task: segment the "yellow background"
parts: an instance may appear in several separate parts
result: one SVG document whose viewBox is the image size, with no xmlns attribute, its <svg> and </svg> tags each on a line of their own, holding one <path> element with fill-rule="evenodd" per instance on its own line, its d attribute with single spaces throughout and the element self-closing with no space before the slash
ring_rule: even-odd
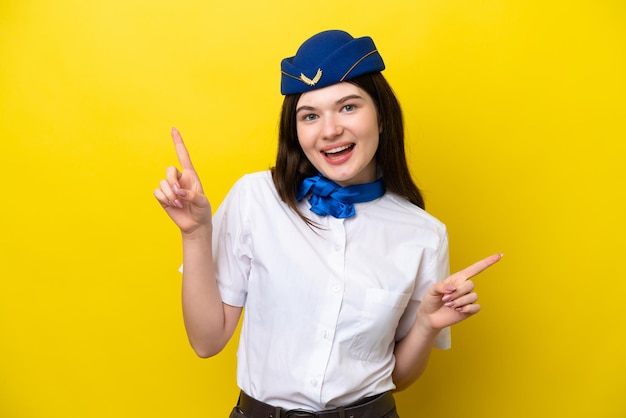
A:
<svg viewBox="0 0 626 418">
<path fill-rule="evenodd" d="M 180 128 L 215 207 L 235 180 L 244 173 L 268 168 L 273 163 L 279 105 L 279 62 L 309 36 L 323 29 L 342 28 L 357 36 L 372 35 L 388 66 L 386 73 L 405 109 L 411 167 L 425 193 L 429 210 L 449 226 L 453 270 L 494 252 L 505 252 L 504 261 L 476 279 L 484 312 L 454 329 L 453 350 L 435 353 L 424 378 L 398 397 L 402 417 L 626 417 L 626 325 L 624 260 L 625 214 L 626 6 L 622 0 L 531 1 L 497 0 L 283 1 L 5 0 L 0 3 L 0 150 L 2 189 L 0 228 L 0 416 L 9 418 L 86 417 L 226 417 L 236 398 L 234 340 L 219 357 L 200 361 L 188 347 L 180 316 L 179 234 L 151 195 L 175 155 L 168 135 L 172 125 Z"/>
</svg>

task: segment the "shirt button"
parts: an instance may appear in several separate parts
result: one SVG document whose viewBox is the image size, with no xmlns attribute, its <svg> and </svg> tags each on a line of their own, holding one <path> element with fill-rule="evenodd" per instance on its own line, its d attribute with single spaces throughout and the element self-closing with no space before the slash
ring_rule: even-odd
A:
<svg viewBox="0 0 626 418">
<path fill-rule="evenodd" d="M 329 333 L 326 329 L 325 331 L 323 331 L 322 335 L 324 339 L 328 339 Z"/>
<path fill-rule="evenodd" d="M 336 244 L 334 248 L 336 252 L 338 252 L 342 250 L 342 245 L 340 244 Z"/>
<path fill-rule="evenodd" d="M 310 380 L 311 385 L 313 386 L 317 386 L 317 382 L 318 383 L 316 379 L 314 378 Z"/>
<path fill-rule="evenodd" d="M 333 285 L 332 289 L 334 293 L 335 292 L 336 293 L 340 291 L 340 286 L 338 285 Z"/>
</svg>

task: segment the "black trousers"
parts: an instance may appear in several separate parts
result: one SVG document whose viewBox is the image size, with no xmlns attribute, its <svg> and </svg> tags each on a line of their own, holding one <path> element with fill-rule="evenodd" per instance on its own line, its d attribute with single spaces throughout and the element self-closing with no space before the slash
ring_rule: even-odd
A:
<svg viewBox="0 0 626 418">
<path fill-rule="evenodd" d="M 242 392 L 237 406 L 232 411 L 229 418 L 298 418 L 302 417 L 307 418 L 325 417 L 332 418 L 399 418 L 393 397 L 390 393 L 385 394 L 375 397 L 369 398 L 352 405 L 328 411 L 322 411 L 317 413 L 311 412 L 294 410 L 289 411 L 266 404 L 252 398 Z"/>
</svg>

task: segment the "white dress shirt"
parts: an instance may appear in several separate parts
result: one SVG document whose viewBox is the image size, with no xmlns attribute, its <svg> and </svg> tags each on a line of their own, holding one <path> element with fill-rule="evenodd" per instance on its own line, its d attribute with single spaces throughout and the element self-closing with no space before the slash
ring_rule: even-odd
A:
<svg viewBox="0 0 626 418">
<path fill-rule="evenodd" d="M 258 400 L 288 409 L 300 408 L 322 410 L 352 403 L 362 398 L 395 389 L 391 377 L 394 366 L 394 342 L 405 336 L 414 321 L 419 300 L 431 284 L 449 275 L 447 234 L 444 224 L 408 201 L 390 192 L 373 201 L 356 205 L 356 217 L 345 219 L 318 216 L 310 211 L 307 197 L 298 205 L 305 215 L 319 224 L 320 228 L 311 228 L 280 199 L 274 187 L 270 172 L 266 171 L 245 176 L 235 184 L 214 216 L 214 255 L 220 292 L 225 304 L 245 307 L 238 351 L 237 381 L 241 389 Z M 449 329 L 444 329 L 435 343 L 440 348 L 448 348 L 450 343 Z"/>
</svg>

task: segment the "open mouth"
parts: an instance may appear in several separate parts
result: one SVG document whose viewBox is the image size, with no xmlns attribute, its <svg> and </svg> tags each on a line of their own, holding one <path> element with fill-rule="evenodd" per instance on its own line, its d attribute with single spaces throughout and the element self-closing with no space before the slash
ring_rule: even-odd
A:
<svg viewBox="0 0 626 418">
<path fill-rule="evenodd" d="M 350 153 L 355 146 L 355 144 L 351 144 L 347 145 L 341 146 L 324 151 L 323 152 L 324 155 L 329 158 L 337 158 L 347 154 Z"/>
</svg>

